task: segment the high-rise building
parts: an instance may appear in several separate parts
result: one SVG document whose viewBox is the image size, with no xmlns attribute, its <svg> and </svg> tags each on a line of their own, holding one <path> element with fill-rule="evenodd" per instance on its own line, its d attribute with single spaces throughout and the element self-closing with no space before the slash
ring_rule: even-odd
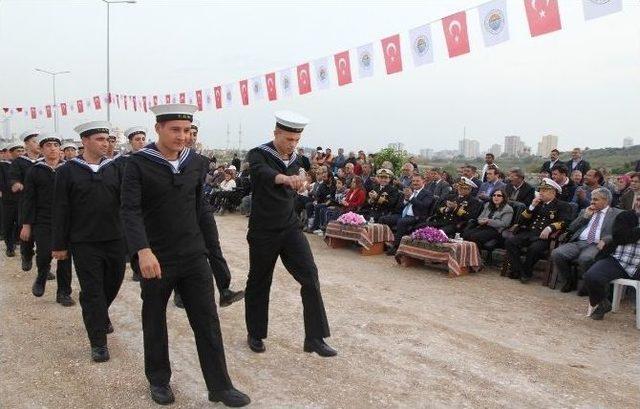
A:
<svg viewBox="0 0 640 409">
<path fill-rule="evenodd" d="M 634 141 L 633 138 L 629 137 L 623 139 L 623 148 L 627 148 L 632 146 L 634 145 Z"/>
<path fill-rule="evenodd" d="M 554 149 L 557 149 L 558 143 L 558 136 L 554 135 L 544 135 L 539 143 L 538 142 L 537 156 L 548 157 L 549 153 Z"/>
<path fill-rule="evenodd" d="M 491 153 L 496 157 L 497 157 L 501 156 L 502 152 L 502 145 L 498 144 L 493 144 L 489 150 L 489 153 Z"/>
<path fill-rule="evenodd" d="M 512 135 L 510 136 L 505 136 L 504 143 L 504 152 L 509 156 L 513 157 L 517 157 L 523 143 L 521 141 L 519 136 Z"/>
<path fill-rule="evenodd" d="M 479 142 L 475 140 L 471 140 L 466 138 L 459 141 L 459 154 L 466 158 L 475 158 L 479 156 Z"/>
<path fill-rule="evenodd" d="M 421 149 L 420 152 L 420 157 L 427 159 L 431 159 L 433 155 L 434 152 L 433 149 Z"/>
<path fill-rule="evenodd" d="M 396 151 L 401 152 L 405 151 L 405 145 L 402 143 L 398 142 L 388 143 L 388 148 L 391 148 L 395 150 Z"/>
</svg>

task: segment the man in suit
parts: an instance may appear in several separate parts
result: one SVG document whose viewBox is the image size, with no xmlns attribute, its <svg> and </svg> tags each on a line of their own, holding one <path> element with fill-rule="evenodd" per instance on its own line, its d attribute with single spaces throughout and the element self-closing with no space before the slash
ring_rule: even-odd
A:
<svg viewBox="0 0 640 409">
<path fill-rule="evenodd" d="M 550 174 L 553 167 L 560 163 L 561 163 L 559 159 L 560 153 L 557 149 L 553 149 L 550 153 L 549 158 L 551 159 L 548 161 L 544 162 L 541 168 L 541 172 L 546 172 Z"/>
<path fill-rule="evenodd" d="M 430 175 L 431 181 L 426 187 L 432 193 L 436 200 L 447 196 L 451 192 L 452 188 L 449 183 L 442 178 L 442 169 L 438 168 L 434 168 L 429 171 Z"/>
<path fill-rule="evenodd" d="M 361 179 L 362 177 L 363 188 L 368 192 L 374 189 L 376 183 L 374 175 L 372 173 L 372 167 L 370 163 L 366 163 L 362 165 L 362 172 Z"/>
<path fill-rule="evenodd" d="M 640 211 L 640 208 L 637 209 L 635 208 L 636 204 L 640 198 L 640 172 L 630 174 L 630 188 L 620 199 L 619 207 L 624 210 L 636 210 Z"/>
<path fill-rule="evenodd" d="M 305 170 L 307 173 L 311 168 L 311 164 L 309 158 L 306 156 L 303 148 L 299 148 L 298 151 L 298 157 L 299 157 L 302 164 L 302 166 Z"/>
<path fill-rule="evenodd" d="M 552 170 L 551 177 L 561 188 L 561 192 L 556 199 L 570 203 L 573 198 L 575 193 L 576 187 L 575 183 L 568 177 L 568 172 L 567 167 L 563 164 L 557 164 Z"/>
<path fill-rule="evenodd" d="M 479 188 L 482 182 L 477 176 L 477 168 L 472 165 L 465 165 L 462 169 L 463 173 L 461 175 L 472 181 L 475 186 L 471 191 L 471 196 L 475 197 L 478 193 Z"/>
<path fill-rule="evenodd" d="M 481 178 L 480 178 L 482 182 L 486 182 L 488 181 L 487 174 L 487 170 L 491 168 L 493 168 L 497 170 L 498 168 L 497 164 L 495 164 L 495 157 L 493 153 L 487 153 L 485 156 L 485 163 L 482 170 L 481 174 Z"/>
<path fill-rule="evenodd" d="M 587 271 L 594 262 L 597 254 L 604 246 L 612 240 L 612 227 L 616 216 L 623 210 L 611 207 L 612 195 L 607 188 L 596 188 L 591 193 L 591 205 L 580 212 L 578 217 L 570 224 L 568 231 L 569 241 L 552 251 L 551 257 L 556 271 L 563 282 L 562 292 L 570 292 L 576 288 L 577 278 L 572 273 L 571 263 L 577 260 L 580 275 Z"/>
<path fill-rule="evenodd" d="M 535 189 L 524 180 L 524 172 L 519 168 L 514 168 L 509 171 L 509 182 L 506 187 L 507 200 L 519 202 L 525 204 L 525 206 L 529 206 L 533 200 L 535 195 Z"/>
<path fill-rule="evenodd" d="M 499 179 L 497 167 L 491 166 L 486 170 L 485 175 L 485 181 L 481 185 L 478 192 L 477 197 L 479 199 L 485 201 L 489 200 L 493 191 L 505 188 L 505 184 Z"/>
<path fill-rule="evenodd" d="M 571 156 L 573 158 L 566 163 L 569 173 L 575 170 L 580 170 L 584 176 L 590 168 L 590 163 L 582 159 L 582 154 L 580 148 L 575 147 L 572 151 Z"/>
<path fill-rule="evenodd" d="M 404 198 L 402 205 L 402 210 L 400 214 L 391 214 L 380 217 L 379 223 L 386 224 L 395 229 L 395 239 L 393 245 L 387 250 L 387 255 L 395 255 L 398 247 L 403 236 L 409 233 L 416 224 L 424 219 L 428 216 L 431 209 L 434 198 L 433 194 L 425 188 L 424 177 L 419 174 L 413 174 L 411 182 L 411 187 L 405 188 L 403 192 Z"/>
</svg>

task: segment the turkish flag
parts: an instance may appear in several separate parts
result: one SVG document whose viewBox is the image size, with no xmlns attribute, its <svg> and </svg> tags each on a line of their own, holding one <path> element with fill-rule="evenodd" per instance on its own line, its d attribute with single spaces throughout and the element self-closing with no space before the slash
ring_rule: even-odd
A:
<svg viewBox="0 0 640 409">
<path fill-rule="evenodd" d="M 183 92 L 179 94 L 179 99 L 180 103 L 186 103 L 186 94 L 187 93 Z"/>
<path fill-rule="evenodd" d="M 352 82 L 350 62 L 349 52 L 348 50 L 334 55 L 334 60 L 337 72 L 337 77 L 339 86 L 343 86 Z"/>
<path fill-rule="evenodd" d="M 123 96 L 124 102 L 124 109 L 127 110 L 128 110 L 128 96 Z"/>
<path fill-rule="evenodd" d="M 94 106 L 96 110 L 100 110 L 101 108 L 101 104 L 100 97 L 98 96 L 94 96 L 93 98 Z"/>
<path fill-rule="evenodd" d="M 23 111 L 23 108 L 21 107 L 16 107 L 17 112 L 19 112 L 19 113 Z"/>
<path fill-rule="evenodd" d="M 265 79 L 267 86 L 267 93 L 269 101 L 273 101 L 277 99 L 276 81 L 275 76 L 275 72 L 273 72 L 265 75 Z"/>
<path fill-rule="evenodd" d="M 242 104 L 246 106 L 247 105 L 249 104 L 248 85 L 248 80 L 241 80 L 239 82 Z"/>
<path fill-rule="evenodd" d="M 217 86 L 215 87 L 214 88 L 214 93 L 215 103 L 216 109 L 221 109 L 222 107 L 222 105 L 221 86 Z"/>
<path fill-rule="evenodd" d="M 449 16 L 442 19 L 443 28 L 449 55 L 450 58 L 469 53 L 470 49 L 466 17 L 466 12 L 463 11 Z"/>
<path fill-rule="evenodd" d="M 60 104 L 61 114 L 64 116 L 68 115 L 67 114 L 67 105 L 66 103 L 62 103 Z"/>
<path fill-rule="evenodd" d="M 143 106 L 144 112 L 147 112 L 147 97 L 145 96 L 142 97 L 143 102 Z"/>
<path fill-rule="evenodd" d="M 311 92 L 311 87 L 309 71 L 309 62 L 301 65 L 297 66 L 297 74 L 299 90 L 299 94 L 302 95 Z"/>
<path fill-rule="evenodd" d="M 83 113 L 84 111 L 84 102 L 81 100 L 77 100 L 77 112 L 79 113 Z"/>
<path fill-rule="evenodd" d="M 158 104 L 158 97 L 159 96 L 155 95 L 153 97 L 153 106 L 159 105 Z"/>
<path fill-rule="evenodd" d="M 45 108 L 46 116 L 47 118 L 51 118 L 52 114 L 52 109 L 50 105 L 46 105 Z"/>
<path fill-rule="evenodd" d="M 30 115 L 32 119 L 36 119 L 37 115 L 37 111 L 35 107 L 31 107 L 30 110 Z"/>
<path fill-rule="evenodd" d="M 165 97 L 165 104 L 170 104 L 171 102 L 171 96 L 170 94 L 166 94 Z"/>
<path fill-rule="evenodd" d="M 3 110 L 5 113 L 5 114 L 9 112 L 10 108 L 5 108 L 7 107 L 3 108 Z"/>
<path fill-rule="evenodd" d="M 107 97 L 107 102 L 108 104 L 112 104 L 113 102 L 112 94 L 110 92 Z"/>
<path fill-rule="evenodd" d="M 525 7 L 531 36 L 533 37 L 562 29 L 561 28 L 561 23 L 558 4 L 558 0 L 524 0 Z"/>
<path fill-rule="evenodd" d="M 399 33 L 381 40 L 387 74 L 391 74 L 403 71 L 402 64 L 400 42 L 400 38 Z"/>
<path fill-rule="evenodd" d="M 196 105 L 198 106 L 198 110 L 201 111 L 203 110 L 203 103 L 202 90 L 197 90 L 195 91 L 196 99 Z"/>
<path fill-rule="evenodd" d="M 120 95 L 116 95 L 116 101 L 118 109 L 120 109 L 121 100 Z"/>
</svg>

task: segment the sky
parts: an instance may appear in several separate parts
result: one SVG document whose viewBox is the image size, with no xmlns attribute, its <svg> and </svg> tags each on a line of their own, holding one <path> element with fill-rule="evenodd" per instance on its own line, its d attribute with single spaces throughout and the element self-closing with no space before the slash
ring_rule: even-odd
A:
<svg viewBox="0 0 640 409">
<path fill-rule="evenodd" d="M 116 4 L 111 7 L 111 92 L 140 95 L 174 93 L 222 85 L 304 63 L 373 42 L 377 55 L 374 77 L 357 79 L 357 61 L 352 53 L 353 84 L 338 88 L 334 71 L 331 88 L 269 102 L 263 99 L 243 108 L 236 102 L 232 108 L 207 110 L 196 114 L 201 123 L 200 138 L 206 146 L 221 148 L 238 146 L 238 128 L 242 126 L 241 148 L 247 149 L 271 139 L 274 111 L 285 109 L 300 112 L 312 121 L 303 134 L 302 145 L 373 151 L 392 142 L 403 142 L 409 151 L 456 149 L 465 129 L 467 138 L 478 140 L 483 151 L 495 143 L 504 144 L 504 135 L 519 135 L 535 151 L 542 134 L 558 134 L 560 148 L 621 146 L 623 138 L 630 137 L 640 144 L 640 1 L 623 0 L 623 12 L 585 22 L 581 0 L 559 0 L 562 26 L 560 31 L 534 38 L 530 36 L 522 0 L 507 0 L 511 40 L 489 48 L 484 47 L 477 10 L 467 12 L 471 53 L 451 59 L 447 56 L 441 22 L 434 20 L 483 4 L 483 0 L 357 1 L 270 1 L 140 0 L 135 4 Z M 106 5 L 100 0 L 0 0 L 0 106 L 40 106 L 51 103 L 51 79 L 34 68 L 72 71 L 57 78 L 58 101 L 69 101 L 106 93 Z M 408 30 L 432 21 L 435 63 L 414 68 L 410 52 Z M 379 40 L 397 33 L 401 34 L 404 71 L 391 75 L 385 74 Z M 111 122 L 122 129 L 138 125 L 153 127 L 153 114 L 113 110 Z M 74 137 L 73 127 L 83 121 L 107 119 L 105 110 L 60 118 L 60 134 Z M 51 119 L 31 120 L 18 115 L 11 120 L 12 133 L 35 127 L 47 131 L 54 129 Z"/>
</svg>

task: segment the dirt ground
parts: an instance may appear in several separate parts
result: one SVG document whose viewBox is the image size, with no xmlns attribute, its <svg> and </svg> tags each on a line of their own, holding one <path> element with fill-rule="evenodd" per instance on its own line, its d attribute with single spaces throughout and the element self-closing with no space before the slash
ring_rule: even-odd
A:
<svg viewBox="0 0 640 409">
<path fill-rule="evenodd" d="M 388 256 L 363 257 L 353 249 L 330 250 L 318 236 L 308 236 L 317 261 L 332 335 L 328 342 L 339 351 L 339 357 L 327 359 L 302 352 L 303 328 L 298 286 L 279 262 L 271 293 L 270 328 L 266 354 L 254 354 L 246 345 L 243 303 L 219 310 L 230 373 L 236 387 L 250 395 L 255 408 L 371 408 L 375 407 L 480 408 L 637 408 L 640 401 L 640 331 L 635 329 L 631 305 L 623 304 L 621 311 L 597 322 L 585 317 L 587 299 L 546 289 L 535 282 L 525 286 L 488 269 L 466 277 L 451 279 L 441 270 L 424 267 L 401 268 Z M 130 270 L 110 313 L 116 332 L 108 337 L 112 360 L 99 364 L 91 362 L 79 305 L 68 309 L 55 304 L 55 282 L 49 282 L 45 296 L 38 300 L 29 293 L 35 271 L 21 272 L 18 258 L 6 259 L 3 248 L 0 264 L 0 408 L 147 408 L 158 407 L 150 400 L 144 375 L 139 286 L 130 280 Z M 175 408 L 222 407 L 208 402 L 192 334 L 183 310 L 170 306 L 168 313 Z M 246 217 L 230 215 L 218 218 L 223 249 L 232 270 L 234 288 L 243 288 L 248 269 L 248 250 L 245 238 Z M 77 281 L 74 277 L 74 299 L 78 294 Z"/>
</svg>

